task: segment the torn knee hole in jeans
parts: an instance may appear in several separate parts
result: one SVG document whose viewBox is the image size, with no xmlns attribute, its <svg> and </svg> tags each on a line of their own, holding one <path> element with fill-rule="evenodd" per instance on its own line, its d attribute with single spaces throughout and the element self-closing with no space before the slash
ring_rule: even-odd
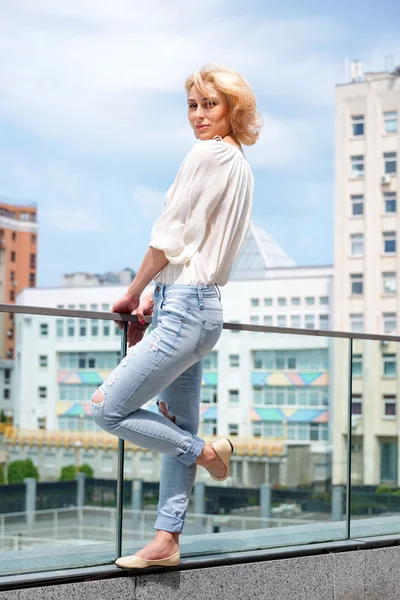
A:
<svg viewBox="0 0 400 600">
<path fill-rule="evenodd" d="M 176 417 L 172 415 L 170 415 L 169 410 L 169 408 L 166 403 L 159 400 L 156 401 L 157 405 L 161 414 L 162 414 L 168 419 L 174 423 L 176 422 Z"/>
<path fill-rule="evenodd" d="M 149 352 L 154 352 L 158 350 L 158 345 L 161 340 L 162 339 L 153 332 L 154 337 L 154 341 L 152 343 L 150 347 Z"/>
<path fill-rule="evenodd" d="M 100 388 L 98 388 L 96 392 L 93 394 L 92 399 L 93 404 L 100 406 L 104 403 L 106 396 L 106 395 L 102 389 Z"/>
</svg>

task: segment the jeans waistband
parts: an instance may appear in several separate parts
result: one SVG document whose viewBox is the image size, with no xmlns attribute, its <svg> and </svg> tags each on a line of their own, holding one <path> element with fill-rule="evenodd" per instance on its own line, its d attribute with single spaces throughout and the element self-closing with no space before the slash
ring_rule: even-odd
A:
<svg viewBox="0 0 400 600">
<path fill-rule="evenodd" d="M 154 292 L 161 292 L 164 297 L 169 291 L 176 291 L 180 292 L 184 295 L 190 297 L 202 299 L 200 298 L 204 297 L 213 297 L 217 296 L 221 301 L 221 295 L 220 290 L 217 284 L 199 285 L 168 284 L 164 284 L 156 281 Z"/>
</svg>

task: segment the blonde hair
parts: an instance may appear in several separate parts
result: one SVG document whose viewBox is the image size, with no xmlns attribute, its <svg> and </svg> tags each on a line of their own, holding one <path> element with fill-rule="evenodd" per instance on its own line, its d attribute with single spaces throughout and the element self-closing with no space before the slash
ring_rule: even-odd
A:
<svg viewBox="0 0 400 600">
<path fill-rule="evenodd" d="M 262 126 L 262 118 L 256 107 L 256 97 L 251 87 L 244 77 L 235 71 L 226 67 L 219 65 L 207 65 L 200 70 L 194 72 L 187 79 L 185 83 L 185 88 L 188 93 L 194 84 L 202 93 L 209 94 L 210 90 L 208 86 L 212 85 L 216 90 L 224 95 L 228 103 L 230 110 L 230 121 L 232 132 L 240 142 L 246 145 L 252 145 L 256 143 Z"/>
</svg>

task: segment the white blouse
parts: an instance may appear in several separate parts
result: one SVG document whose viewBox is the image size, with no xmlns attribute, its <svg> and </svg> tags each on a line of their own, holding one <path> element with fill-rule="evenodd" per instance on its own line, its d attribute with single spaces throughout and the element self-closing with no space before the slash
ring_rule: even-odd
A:
<svg viewBox="0 0 400 600">
<path fill-rule="evenodd" d="M 227 283 L 232 266 L 241 248 L 250 224 L 254 191 L 254 178 L 250 167 L 241 150 L 219 139 L 198 142 L 190 151 L 184 160 L 173 184 L 166 194 L 165 208 L 153 226 L 149 245 L 164 252 L 169 262 L 155 278 L 159 283 L 195 285 L 216 283 L 222 286 Z"/>
</svg>

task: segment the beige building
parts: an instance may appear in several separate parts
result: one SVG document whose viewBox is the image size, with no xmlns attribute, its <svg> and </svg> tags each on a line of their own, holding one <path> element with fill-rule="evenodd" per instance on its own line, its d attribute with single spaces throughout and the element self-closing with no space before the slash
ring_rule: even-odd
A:
<svg viewBox="0 0 400 600">
<path fill-rule="evenodd" d="M 400 255 L 397 238 L 400 234 L 399 213 L 397 206 L 399 190 L 398 159 L 400 152 L 399 122 L 400 104 L 400 75 L 385 72 L 360 74 L 354 81 L 337 86 L 336 95 L 335 221 L 334 316 L 334 329 L 375 334 L 398 335 L 399 287 L 397 283 Z M 390 342 L 355 340 L 353 348 L 352 431 L 352 454 L 353 482 L 374 485 L 382 483 L 400 485 L 398 465 L 399 446 L 398 442 L 399 426 L 397 400 L 400 396 L 398 386 L 398 344 Z M 349 340 L 340 339 L 335 342 L 333 388 L 333 483 L 342 483 L 345 479 L 347 436 L 347 413 L 349 358 Z"/>
</svg>

